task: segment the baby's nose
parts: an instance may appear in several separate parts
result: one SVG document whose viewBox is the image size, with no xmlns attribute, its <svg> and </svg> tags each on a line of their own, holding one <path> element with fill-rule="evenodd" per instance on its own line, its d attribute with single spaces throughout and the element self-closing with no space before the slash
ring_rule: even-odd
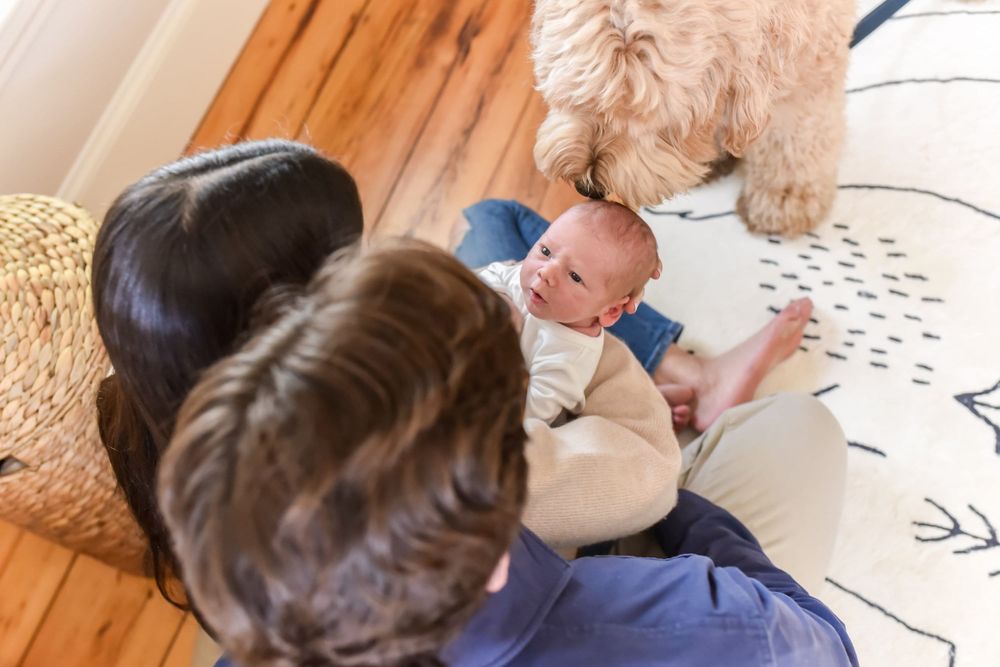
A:
<svg viewBox="0 0 1000 667">
<path fill-rule="evenodd" d="M 539 267 L 537 274 L 542 281 L 548 284 L 553 284 L 556 273 L 550 264 L 546 263 Z"/>
</svg>

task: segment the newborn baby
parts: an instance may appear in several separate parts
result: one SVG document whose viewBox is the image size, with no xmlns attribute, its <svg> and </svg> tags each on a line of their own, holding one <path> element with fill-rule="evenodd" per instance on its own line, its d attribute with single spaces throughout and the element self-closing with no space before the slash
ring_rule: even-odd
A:
<svg viewBox="0 0 1000 667">
<path fill-rule="evenodd" d="M 541 419 L 551 424 L 567 412 L 576 414 L 584 407 L 584 391 L 592 379 L 603 350 L 605 328 L 618 321 L 630 299 L 639 297 L 646 282 L 658 266 L 656 242 L 651 230 L 639 216 L 625 206 L 605 201 L 591 201 L 571 207 L 555 220 L 522 262 L 514 264 L 498 262 L 481 269 L 478 276 L 490 286 L 508 298 L 522 319 L 520 342 L 530 375 L 525 417 Z"/>
</svg>

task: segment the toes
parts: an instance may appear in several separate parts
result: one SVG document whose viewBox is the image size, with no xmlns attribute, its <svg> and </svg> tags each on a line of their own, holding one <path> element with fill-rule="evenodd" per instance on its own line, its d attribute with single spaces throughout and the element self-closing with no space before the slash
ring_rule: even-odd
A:
<svg viewBox="0 0 1000 667">
<path fill-rule="evenodd" d="M 694 398 L 694 391 L 690 386 L 675 384 L 663 384 L 656 387 L 670 406 L 683 406 L 691 402 Z"/>
<path fill-rule="evenodd" d="M 691 423 L 692 413 L 689 407 L 685 405 L 672 409 L 672 421 L 675 430 L 679 430 L 687 427 Z"/>
</svg>

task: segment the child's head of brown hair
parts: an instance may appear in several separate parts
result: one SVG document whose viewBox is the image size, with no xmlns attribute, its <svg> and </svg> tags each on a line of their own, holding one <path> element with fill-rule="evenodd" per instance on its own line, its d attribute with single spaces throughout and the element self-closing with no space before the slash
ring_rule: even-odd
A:
<svg viewBox="0 0 1000 667">
<path fill-rule="evenodd" d="M 465 623 L 484 598 L 487 582 L 517 532 L 527 486 L 522 421 L 527 375 L 506 303 L 448 254 L 421 243 L 402 241 L 332 258 L 302 296 L 237 352 L 209 369 L 184 404 L 160 471 L 159 495 L 189 594 L 229 655 L 245 667 L 265 665 L 436 665 L 438 651 Z"/>
</svg>

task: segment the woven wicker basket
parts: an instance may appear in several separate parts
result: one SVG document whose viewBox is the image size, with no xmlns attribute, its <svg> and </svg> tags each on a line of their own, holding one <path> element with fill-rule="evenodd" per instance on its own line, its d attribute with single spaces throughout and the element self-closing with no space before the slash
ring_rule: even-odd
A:
<svg viewBox="0 0 1000 667">
<path fill-rule="evenodd" d="M 52 198 L 29 195 L 0 196 L 0 360 L 0 517 L 74 550 L 78 550 L 133 573 L 141 573 L 145 543 L 121 496 L 97 432 L 95 402 L 97 388 L 110 366 L 95 326 L 90 295 L 90 269 L 97 224 L 84 210 Z"/>
</svg>

